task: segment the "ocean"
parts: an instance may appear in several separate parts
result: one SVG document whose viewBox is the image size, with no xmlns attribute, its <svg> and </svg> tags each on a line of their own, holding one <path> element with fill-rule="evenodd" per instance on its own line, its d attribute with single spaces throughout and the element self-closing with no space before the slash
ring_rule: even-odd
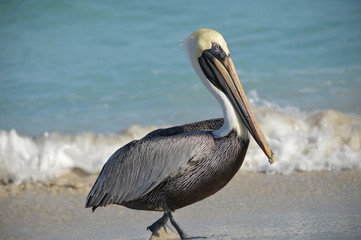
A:
<svg viewBox="0 0 361 240">
<path fill-rule="evenodd" d="M 16 183 L 41 181 L 56 177 L 74 168 L 90 173 L 96 173 L 115 150 L 135 138 L 140 138 L 154 128 L 183 124 L 223 116 L 219 104 L 204 87 L 194 72 L 181 46 L 182 39 L 199 28 L 210 28 L 219 31 L 226 40 L 243 86 L 267 138 L 278 159 L 276 164 L 268 166 L 267 159 L 252 141 L 242 170 L 287 174 L 296 171 L 341 170 L 361 167 L 361 3 L 357 1 L 158 1 L 61 1 L 29 0 L 25 1 L 0 1 L 0 180 L 4 183 Z"/>
</svg>

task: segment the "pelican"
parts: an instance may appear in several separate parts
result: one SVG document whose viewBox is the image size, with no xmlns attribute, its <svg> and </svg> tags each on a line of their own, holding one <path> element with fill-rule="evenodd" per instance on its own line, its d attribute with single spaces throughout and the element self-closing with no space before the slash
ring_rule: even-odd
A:
<svg viewBox="0 0 361 240">
<path fill-rule="evenodd" d="M 270 163 L 274 162 L 275 158 L 266 140 L 252 111 L 238 77 L 226 43 L 221 34 L 213 30 L 207 29 L 199 29 L 184 39 L 183 44 L 195 71 L 205 86 L 216 98 L 222 107 L 224 118 L 208 120 L 152 131 L 141 139 L 130 142 L 119 149 L 110 157 L 103 167 L 86 200 L 86 207 L 92 207 L 93 212 L 98 206 L 103 207 L 113 203 L 137 210 L 162 211 L 164 215 L 147 228 L 154 234 L 170 220 L 182 240 L 190 238 L 186 233 L 176 222 L 172 213 L 176 210 L 204 199 L 222 189 L 232 178 L 242 165 L 249 143 L 251 135 L 268 158 Z"/>
</svg>

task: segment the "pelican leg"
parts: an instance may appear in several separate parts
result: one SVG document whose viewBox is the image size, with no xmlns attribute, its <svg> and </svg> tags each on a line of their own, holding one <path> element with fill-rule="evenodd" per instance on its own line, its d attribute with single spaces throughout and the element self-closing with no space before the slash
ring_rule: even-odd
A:
<svg viewBox="0 0 361 240">
<path fill-rule="evenodd" d="M 182 240 L 185 239 L 189 239 L 188 235 L 185 232 L 178 224 L 175 220 L 171 212 L 167 212 L 169 218 L 171 223 L 174 227 L 178 233 L 180 237 Z"/>
<path fill-rule="evenodd" d="M 160 229 L 161 228 L 167 226 L 167 223 L 169 219 L 171 223 L 176 230 L 182 240 L 189 239 L 203 239 L 207 237 L 189 237 L 186 233 L 178 224 L 175 220 L 172 213 L 169 211 L 170 212 L 165 212 L 163 216 L 151 225 L 147 227 L 147 230 L 149 230 L 153 233 L 152 234 L 157 236 Z"/>
<path fill-rule="evenodd" d="M 187 239 L 204 239 L 207 237 L 198 236 L 200 237 L 189 237 L 185 232 L 178 224 L 175 220 L 172 213 L 171 212 L 167 212 L 169 218 L 171 223 L 177 231 L 179 235 L 182 240 Z"/>
<path fill-rule="evenodd" d="M 151 225 L 147 227 L 147 230 L 149 230 L 154 234 L 156 234 L 161 227 L 166 226 L 166 222 L 167 223 L 169 219 L 169 216 L 166 211 L 163 216 Z"/>
</svg>

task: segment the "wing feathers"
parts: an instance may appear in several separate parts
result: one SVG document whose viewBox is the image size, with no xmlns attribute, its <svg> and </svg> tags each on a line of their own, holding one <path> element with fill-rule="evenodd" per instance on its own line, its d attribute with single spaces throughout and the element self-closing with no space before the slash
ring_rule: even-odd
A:
<svg viewBox="0 0 361 240">
<path fill-rule="evenodd" d="M 181 172 L 183 168 L 186 168 L 189 161 L 197 161 L 208 154 L 214 144 L 213 138 L 209 132 L 199 132 L 197 133 L 187 133 L 174 136 L 147 138 L 131 142 L 116 151 L 109 159 L 104 166 L 87 198 L 86 207 L 93 207 L 93 209 L 99 206 L 105 206 L 112 203 L 120 204 L 124 201 L 129 201 L 143 196 L 152 190 L 166 178 L 173 177 Z"/>
</svg>

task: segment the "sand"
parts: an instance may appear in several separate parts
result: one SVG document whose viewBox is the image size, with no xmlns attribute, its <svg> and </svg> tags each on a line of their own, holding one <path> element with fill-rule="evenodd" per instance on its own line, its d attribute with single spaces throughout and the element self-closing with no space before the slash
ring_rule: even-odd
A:
<svg viewBox="0 0 361 240">
<path fill-rule="evenodd" d="M 244 171 L 240 171 L 226 187 L 216 194 L 200 202 L 179 210 L 174 215 L 179 224 L 192 236 L 204 236 L 208 239 L 361 239 L 361 170 L 343 170 L 345 171 L 297 172 L 287 175 L 270 175 Z M 78 171 L 74 171 L 62 177 L 43 183 L 19 185 L 0 185 L 0 239 L 101 239 L 105 240 L 122 239 L 149 239 L 151 234 L 145 228 L 160 217 L 163 213 L 130 210 L 124 207 L 113 205 L 97 209 L 94 213 L 84 207 L 85 198 L 95 179 L 95 175 L 87 175 Z"/>
</svg>

